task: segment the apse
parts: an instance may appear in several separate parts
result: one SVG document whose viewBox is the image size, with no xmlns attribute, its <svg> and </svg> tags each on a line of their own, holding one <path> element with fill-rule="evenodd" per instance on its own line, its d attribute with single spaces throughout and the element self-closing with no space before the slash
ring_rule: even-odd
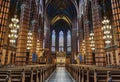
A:
<svg viewBox="0 0 120 82">
<path fill-rule="evenodd" d="M 70 1 L 66 0 L 50 0 L 50 2 L 49 0 L 47 4 L 46 11 L 47 17 L 50 22 L 50 28 L 51 42 L 52 46 L 51 44 L 51 51 L 53 52 L 60 51 L 64 51 L 68 53 L 71 53 L 71 37 L 72 33 L 71 35 L 72 31 L 71 33 L 72 29 L 72 23 L 77 17 L 77 13 L 76 8 L 74 4 L 71 0 Z M 55 42 L 54 47 L 53 45 L 53 41 Z M 62 43 L 62 47 L 61 45 Z"/>
</svg>

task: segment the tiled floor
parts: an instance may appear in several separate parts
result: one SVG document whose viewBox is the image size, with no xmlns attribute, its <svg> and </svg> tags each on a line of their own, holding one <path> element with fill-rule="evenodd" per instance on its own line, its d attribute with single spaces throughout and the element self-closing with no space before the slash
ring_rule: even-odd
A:
<svg viewBox="0 0 120 82">
<path fill-rule="evenodd" d="M 71 78 L 67 71 L 66 72 L 65 67 L 57 67 L 56 71 L 47 82 L 74 82 Z"/>
</svg>

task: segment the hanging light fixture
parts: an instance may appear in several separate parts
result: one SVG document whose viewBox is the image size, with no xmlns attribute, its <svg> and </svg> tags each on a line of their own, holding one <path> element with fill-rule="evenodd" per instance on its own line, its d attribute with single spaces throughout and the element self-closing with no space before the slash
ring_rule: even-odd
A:
<svg viewBox="0 0 120 82">
<path fill-rule="evenodd" d="M 103 26 L 102 25 L 103 35 L 104 33 L 103 39 L 104 39 L 106 44 L 110 44 L 112 39 L 111 29 L 110 20 L 108 20 L 105 16 L 104 19 L 102 22 Z"/>
<path fill-rule="evenodd" d="M 111 29 L 110 20 L 108 20 L 105 14 L 105 4 L 104 0 L 103 0 L 103 4 L 104 14 L 105 15 L 103 20 L 102 23 L 102 28 L 101 28 L 103 31 L 103 39 L 105 40 L 105 44 L 109 45 L 111 42 L 112 38 Z"/>
<path fill-rule="evenodd" d="M 95 50 L 95 44 L 94 37 L 94 33 L 92 31 L 90 34 L 90 39 L 89 37 L 90 42 L 90 46 L 92 50 Z"/>
<path fill-rule="evenodd" d="M 32 35 L 32 31 L 30 29 L 27 36 L 27 49 L 30 50 L 32 45 L 32 39 L 33 39 Z"/>
<path fill-rule="evenodd" d="M 19 24 L 17 23 L 19 23 L 19 19 L 17 17 L 17 12 L 18 0 L 17 2 L 15 10 L 15 13 L 13 18 L 11 18 L 11 24 L 9 24 L 10 32 L 10 34 L 8 36 L 10 40 L 9 39 L 10 43 L 14 44 L 15 42 L 16 44 L 16 38 L 17 40 L 18 34 L 17 33 L 19 28 Z"/>
<path fill-rule="evenodd" d="M 18 36 L 17 32 L 19 28 L 18 22 L 19 24 L 19 18 L 18 20 L 17 15 L 14 15 L 14 18 L 11 19 L 12 23 L 9 25 L 10 31 L 10 33 L 8 37 L 10 38 L 10 43 L 14 44 L 15 43 Z"/>
</svg>

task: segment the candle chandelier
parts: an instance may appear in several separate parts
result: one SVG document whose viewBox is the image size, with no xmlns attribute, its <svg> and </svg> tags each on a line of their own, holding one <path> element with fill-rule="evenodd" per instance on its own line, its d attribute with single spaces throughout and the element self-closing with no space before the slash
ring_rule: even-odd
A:
<svg viewBox="0 0 120 82">
<path fill-rule="evenodd" d="M 30 29 L 27 36 L 27 49 L 30 50 L 32 45 L 32 39 L 33 39 L 32 35 L 32 31 Z"/>
<path fill-rule="evenodd" d="M 111 29 L 110 20 L 108 20 L 105 16 L 104 19 L 102 22 L 103 26 L 102 25 L 103 35 L 104 33 L 103 39 L 104 39 L 106 44 L 110 44 L 112 39 Z"/>
<path fill-rule="evenodd" d="M 18 20 L 17 15 L 14 15 L 14 18 L 11 18 L 12 23 L 9 25 L 10 29 L 10 35 L 9 33 L 10 43 L 15 43 L 16 41 L 17 36 L 18 38 L 17 32 L 19 28 L 18 22 L 19 24 L 19 18 Z"/>
<path fill-rule="evenodd" d="M 111 29 L 110 20 L 108 20 L 105 14 L 105 1 L 103 0 L 103 6 L 104 14 L 104 18 L 102 22 L 102 26 L 103 34 L 103 39 L 105 40 L 105 44 L 109 45 L 111 42 L 112 38 Z"/>
<path fill-rule="evenodd" d="M 10 30 L 10 34 L 8 35 L 10 43 L 14 44 L 15 42 L 16 44 L 16 38 L 17 40 L 18 34 L 17 33 L 19 28 L 19 24 L 17 23 L 19 23 L 19 19 L 17 17 L 17 12 L 18 0 L 17 0 L 15 9 L 15 13 L 13 18 L 11 18 L 11 23 L 9 25 Z"/>
<path fill-rule="evenodd" d="M 90 39 L 89 37 L 90 42 L 90 46 L 92 50 L 95 50 L 95 44 L 94 37 L 94 33 L 92 31 L 90 34 Z"/>
</svg>

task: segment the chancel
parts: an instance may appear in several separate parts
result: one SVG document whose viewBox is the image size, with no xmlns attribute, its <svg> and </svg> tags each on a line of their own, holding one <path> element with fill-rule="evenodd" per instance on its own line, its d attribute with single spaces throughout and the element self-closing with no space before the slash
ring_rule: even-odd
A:
<svg viewBox="0 0 120 82">
<path fill-rule="evenodd" d="M 120 82 L 120 28 L 120 0 L 0 0 L 0 82 Z"/>
</svg>

